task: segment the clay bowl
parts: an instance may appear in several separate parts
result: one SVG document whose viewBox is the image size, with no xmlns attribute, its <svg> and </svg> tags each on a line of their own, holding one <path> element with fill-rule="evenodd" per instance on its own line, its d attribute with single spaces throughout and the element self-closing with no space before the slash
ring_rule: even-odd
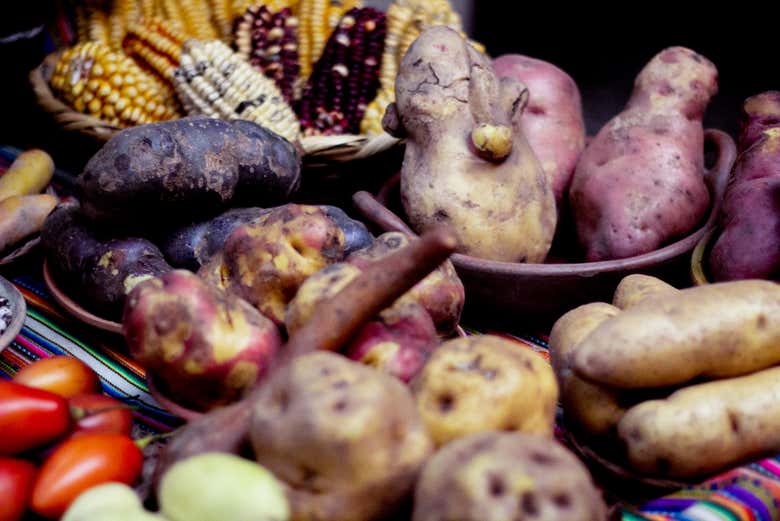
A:
<svg viewBox="0 0 780 521">
<path fill-rule="evenodd" d="M 717 151 L 715 164 L 702 174 L 711 194 L 711 206 L 705 222 L 688 236 L 655 251 L 633 257 L 610 261 L 530 264 L 492 261 L 455 253 L 451 259 L 466 288 L 466 308 L 463 315 L 484 325 L 512 330 L 522 327 L 548 328 L 563 313 L 582 304 L 598 300 L 610 301 L 615 288 L 623 277 L 634 272 L 657 276 L 679 285 L 688 285 L 691 253 L 697 243 L 715 224 L 731 168 L 736 157 L 736 147 L 729 134 L 716 130 L 707 130 L 704 137 L 715 146 Z M 353 197 L 354 204 L 363 217 L 385 231 L 401 231 L 413 234 L 402 218 L 388 208 L 400 207 L 398 177 L 390 180 L 376 197 L 366 192 L 358 192 Z"/>
<path fill-rule="evenodd" d="M 162 385 L 158 385 L 151 374 L 147 372 L 146 377 L 146 381 L 149 392 L 158 404 L 171 413 L 186 421 L 193 421 L 203 416 L 205 412 L 193 409 L 181 404 L 169 396 L 161 390 Z"/>
<path fill-rule="evenodd" d="M 3 351 L 14 339 L 22 328 L 26 315 L 26 303 L 21 293 L 6 279 L 0 276 L 0 296 L 7 300 L 11 310 L 11 318 L 4 331 L 0 336 L 0 351 Z"/>
<path fill-rule="evenodd" d="M 43 276 L 45 284 L 55 301 L 77 320 L 97 328 L 103 330 L 118 334 L 123 335 L 122 324 L 96 315 L 86 309 L 68 295 L 56 281 L 46 260 L 44 260 L 43 267 Z"/>
</svg>

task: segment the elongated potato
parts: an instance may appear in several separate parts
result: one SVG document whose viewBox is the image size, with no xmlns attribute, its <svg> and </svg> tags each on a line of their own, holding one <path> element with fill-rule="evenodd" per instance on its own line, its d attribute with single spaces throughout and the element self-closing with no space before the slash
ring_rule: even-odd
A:
<svg viewBox="0 0 780 521">
<path fill-rule="evenodd" d="M 573 367 L 579 375 L 595 382 L 621 388 L 650 388 L 681 384 L 697 377 L 722 378 L 747 374 L 780 363 L 780 285 L 769 281 L 748 280 L 707 285 L 685 289 L 676 294 L 650 299 L 624 311 L 595 330 L 584 340 L 574 356 Z"/>
<path fill-rule="evenodd" d="M 57 204 L 58 200 L 55 196 L 44 194 L 38 195 L 13 196 L 0 202 L 0 251 L 41 230 L 45 219 Z"/>
<path fill-rule="evenodd" d="M 619 394 L 615 391 L 586 381 L 574 374 L 571 365 L 572 358 L 582 341 L 594 330 L 604 322 L 620 313 L 618 307 L 602 302 L 595 302 L 580 306 L 568 312 L 556 321 L 550 335 L 550 357 L 558 383 L 564 413 L 588 432 L 595 434 L 606 434 L 615 427 L 625 411 L 618 401 Z"/>
<path fill-rule="evenodd" d="M 713 473 L 749 458 L 780 451 L 780 431 L 776 422 L 780 415 L 780 366 L 746 376 L 691 386 L 676 392 L 666 399 L 643 402 L 627 411 L 618 426 L 619 435 L 628 448 L 628 458 L 631 465 L 641 472 L 676 477 L 695 477 Z"/>
<path fill-rule="evenodd" d="M 11 165 L 4 175 L 0 176 L 0 201 L 13 196 L 38 194 L 49 184 L 54 172 L 54 163 L 51 157 L 44 150 L 32 149 L 21 153 Z"/>
<path fill-rule="evenodd" d="M 670 295 L 678 293 L 678 289 L 658 278 L 641 274 L 632 274 L 623 278 L 617 287 L 614 294 L 612 304 L 618 308 L 625 309 L 632 307 L 641 302 L 649 298 L 661 295 Z"/>
</svg>

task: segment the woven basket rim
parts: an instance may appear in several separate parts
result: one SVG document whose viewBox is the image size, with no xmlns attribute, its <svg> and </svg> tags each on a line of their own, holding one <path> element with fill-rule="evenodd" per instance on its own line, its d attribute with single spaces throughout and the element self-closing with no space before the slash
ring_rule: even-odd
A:
<svg viewBox="0 0 780 521">
<path fill-rule="evenodd" d="M 55 121 L 66 130 L 80 132 L 101 141 L 106 141 L 122 129 L 100 119 L 76 111 L 56 97 L 49 86 L 50 77 L 62 50 L 47 55 L 42 63 L 30 72 L 29 79 L 39 106 L 54 117 Z M 365 159 L 389 149 L 402 141 L 385 133 L 373 136 L 360 135 L 307 136 L 300 139 L 300 146 L 306 159 L 325 164 L 351 161 Z"/>
</svg>

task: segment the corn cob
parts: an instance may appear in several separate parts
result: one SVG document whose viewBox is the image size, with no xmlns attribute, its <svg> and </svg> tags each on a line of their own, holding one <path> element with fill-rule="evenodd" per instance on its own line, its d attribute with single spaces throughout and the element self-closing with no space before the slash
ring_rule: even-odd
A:
<svg viewBox="0 0 780 521">
<path fill-rule="evenodd" d="M 379 69 L 386 33 L 386 19 L 384 13 L 370 8 L 353 8 L 344 16 L 328 41 L 322 56 L 317 62 L 297 106 L 297 112 L 306 135 L 357 133 L 366 105 L 375 95 L 379 86 Z"/>
<path fill-rule="evenodd" d="M 216 28 L 220 39 L 226 42 L 228 42 L 232 33 L 232 18 L 230 0 L 208 0 L 211 16 L 212 25 Z"/>
<path fill-rule="evenodd" d="M 121 54 L 113 52 L 107 45 L 95 42 L 80 44 L 66 50 L 56 65 L 51 80 L 51 84 L 55 92 L 79 112 L 86 113 L 120 127 L 124 127 L 170 119 L 177 115 L 170 107 L 165 104 L 153 80 L 136 65 L 131 59 Z"/>
<path fill-rule="evenodd" d="M 299 0 L 297 9 L 292 11 L 299 17 L 298 46 L 299 60 L 301 67 L 301 77 L 306 80 L 311 73 L 313 64 L 319 59 L 327 42 L 342 16 L 351 9 L 363 6 L 361 0 Z"/>
<path fill-rule="evenodd" d="M 300 69 L 297 47 L 297 18 L 293 17 L 288 7 L 274 14 L 264 5 L 249 8 L 239 20 L 236 26 L 235 42 L 238 55 L 266 76 L 274 80 L 289 104 L 295 95 Z"/>
<path fill-rule="evenodd" d="M 145 19 L 149 19 L 158 15 L 159 13 L 158 5 L 156 0 L 141 0 L 140 12 L 141 18 Z"/>
<path fill-rule="evenodd" d="M 138 62 L 144 70 L 150 71 L 161 81 L 173 88 L 173 70 L 180 65 L 181 48 L 186 38 L 184 34 L 176 30 L 163 20 L 152 17 L 152 19 L 129 24 L 127 29 L 127 33 L 123 41 L 123 48 L 126 54 Z"/>
<path fill-rule="evenodd" d="M 89 17 L 88 27 L 89 41 L 108 44 L 110 39 L 109 20 L 107 13 L 96 6 L 92 6 L 87 9 Z"/>
<path fill-rule="evenodd" d="M 272 80 L 262 75 L 219 40 L 204 42 L 189 39 L 183 47 L 180 67 L 174 72 L 174 80 L 178 94 L 188 114 L 199 114 L 222 119 L 246 119 L 262 125 L 291 141 L 297 140 L 300 130 L 297 118 Z"/>
<path fill-rule="evenodd" d="M 215 39 L 219 36 L 211 21 L 211 11 L 207 0 L 188 0 L 184 1 L 179 0 L 181 18 L 186 28 L 186 32 L 190 35 L 196 38 L 206 40 Z"/>
<path fill-rule="evenodd" d="M 136 0 L 114 0 L 114 5 L 109 18 L 109 24 L 110 30 L 109 41 L 113 50 L 120 50 L 121 46 L 126 30 L 127 25 L 135 20 L 139 17 L 140 13 Z"/>
</svg>

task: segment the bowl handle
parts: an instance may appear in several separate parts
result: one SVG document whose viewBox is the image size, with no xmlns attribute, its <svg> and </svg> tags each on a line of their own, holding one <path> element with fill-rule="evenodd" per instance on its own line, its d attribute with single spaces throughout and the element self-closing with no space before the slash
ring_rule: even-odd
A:
<svg viewBox="0 0 780 521">
<path fill-rule="evenodd" d="M 384 231 L 398 231 L 415 237 L 417 236 L 402 219 L 377 200 L 373 195 L 366 191 L 359 191 L 354 194 L 352 198 L 353 203 L 360 214 L 370 222 L 374 224 Z"/>
<path fill-rule="evenodd" d="M 726 189 L 729 182 L 731 171 L 737 156 L 737 149 L 734 141 L 728 133 L 715 129 L 706 129 L 704 135 L 705 139 L 714 143 L 718 151 L 716 161 L 712 168 L 706 171 L 704 175 L 704 179 L 709 185 L 713 195 L 712 202 L 713 207 L 708 220 L 705 226 L 707 228 L 714 226 L 719 215 Z"/>
</svg>

